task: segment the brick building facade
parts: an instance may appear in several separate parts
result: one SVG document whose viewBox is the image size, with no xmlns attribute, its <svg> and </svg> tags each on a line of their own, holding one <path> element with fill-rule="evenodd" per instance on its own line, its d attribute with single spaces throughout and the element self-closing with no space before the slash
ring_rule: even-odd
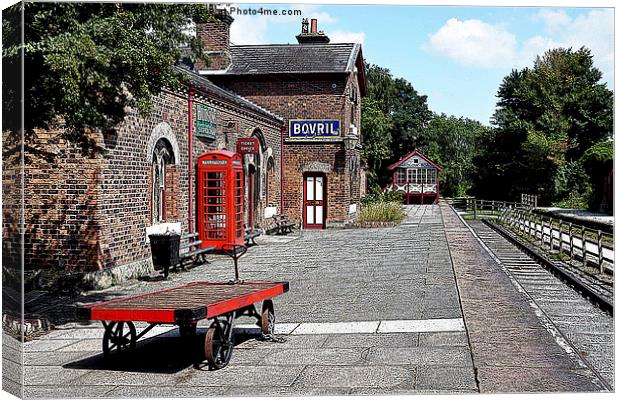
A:
<svg viewBox="0 0 620 400">
<path fill-rule="evenodd" d="M 280 164 L 282 120 L 277 116 L 189 71 L 177 68 L 189 80 L 188 90 L 176 91 L 165 90 L 153 99 L 153 110 L 146 118 L 132 112 L 119 127 L 109 132 L 93 132 L 88 135 L 90 143 L 85 152 L 81 145 L 63 139 L 61 125 L 57 131 L 38 131 L 26 147 L 24 175 L 25 220 L 24 257 L 26 269 L 63 269 L 85 271 L 101 271 L 118 279 L 141 275 L 152 267 L 150 247 L 147 241 L 147 233 L 169 230 L 188 232 L 196 217 L 196 161 L 199 155 L 209 150 L 224 149 L 235 151 L 237 138 L 258 137 L 260 144 L 260 155 L 245 155 L 245 168 L 257 167 L 254 206 L 258 211 L 280 203 Z M 5 198 L 3 205 L 3 237 L 16 237 L 19 220 L 12 211 L 19 206 L 9 200 L 20 201 L 13 191 L 18 189 L 19 163 L 5 152 L 11 145 L 11 137 L 5 132 L 3 183 Z M 18 264 L 19 249 L 10 247 L 17 241 L 3 240 L 3 262 Z M 194 120 L 192 184 L 190 187 L 189 148 L 189 105 L 191 101 Z M 199 119 L 205 112 L 210 135 L 200 136 Z M 263 212 L 257 212 L 257 225 Z M 247 198 L 244 206 L 249 207 L 251 203 Z M 98 280 L 100 273 L 92 276 Z"/>
<path fill-rule="evenodd" d="M 244 203 L 246 224 L 260 227 L 267 216 L 283 212 L 306 229 L 341 225 L 355 216 L 365 185 L 365 175 L 360 163 L 361 135 L 361 98 L 366 92 L 363 58 L 359 44 L 331 44 L 322 32 L 307 29 L 307 20 L 296 45 L 233 46 L 229 39 L 231 16 L 221 14 L 218 20 L 197 25 L 197 35 L 203 40 L 210 63 L 173 67 L 185 77 L 186 87 L 180 91 L 165 90 L 153 98 L 153 111 L 146 117 L 131 112 L 122 124 L 108 132 L 89 132 L 86 146 L 65 139 L 61 121 L 56 130 L 40 131 L 30 138 L 24 152 L 24 258 L 26 270 L 47 270 L 90 271 L 98 282 L 107 277 L 109 282 L 142 275 L 152 269 L 148 234 L 170 230 L 186 233 L 195 231 L 197 210 L 196 168 L 198 156 L 210 150 L 227 149 L 235 152 L 237 139 L 253 137 L 259 141 L 258 155 L 243 155 L 246 191 Z M 6 150 L 19 148 L 19 141 L 5 132 L 3 154 L 3 262 L 7 265 L 20 265 L 19 231 L 20 187 L 20 153 Z"/>
<path fill-rule="evenodd" d="M 208 65 L 196 64 L 196 70 L 217 84 L 243 96 L 283 117 L 285 129 L 284 162 L 284 212 L 307 229 L 342 225 L 355 217 L 362 196 L 366 190 L 365 173 L 360 160 L 361 140 L 361 99 L 366 93 L 364 62 L 360 45 L 348 43 L 330 44 L 327 35 L 316 30 L 316 20 L 312 20 L 312 29 L 308 29 L 307 19 L 302 24 L 302 32 L 297 36 L 298 44 L 286 45 L 250 45 L 238 46 L 230 43 L 228 30 L 233 19 L 224 14 L 219 20 L 197 25 L 197 32 L 207 50 L 216 49 L 219 57 L 216 62 Z M 333 135 L 313 133 L 311 129 L 320 130 L 321 126 L 338 128 Z M 307 135 L 295 135 L 290 129 L 309 130 Z M 320 191 L 325 195 L 318 199 Z"/>
</svg>

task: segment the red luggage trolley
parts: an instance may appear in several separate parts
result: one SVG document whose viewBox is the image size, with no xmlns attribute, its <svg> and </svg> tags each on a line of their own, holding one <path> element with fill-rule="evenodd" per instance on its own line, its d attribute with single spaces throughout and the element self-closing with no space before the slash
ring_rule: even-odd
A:
<svg viewBox="0 0 620 400">
<path fill-rule="evenodd" d="M 213 319 L 205 337 L 204 348 L 205 357 L 211 369 L 219 369 L 225 367 L 230 360 L 234 343 L 233 332 L 233 325 L 236 318 L 246 315 L 256 318 L 263 335 L 267 337 L 273 337 L 275 322 L 275 315 L 272 298 L 288 291 L 288 282 L 232 282 L 228 283 L 196 282 L 181 286 L 93 304 L 78 309 L 78 317 L 83 320 L 101 320 L 105 328 L 103 339 L 103 352 L 106 357 L 128 352 L 136 348 L 136 341 L 158 324 L 175 324 L 179 326 L 181 336 L 195 335 L 197 323 L 204 319 Z M 137 335 L 133 321 L 148 322 L 148 326 Z M 262 310 L 260 314 L 254 305 L 262 301 Z"/>
<path fill-rule="evenodd" d="M 241 156 L 228 150 L 219 150 L 205 153 L 198 158 L 198 203 L 197 222 L 199 238 L 202 242 L 200 247 L 215 246 L 217 250 L 222 250 L 223 244 L 244 244 L 244 176 Z"/>
<path fill-rule="evenodd" d="M 271 299 L 288 291 L 289 282 L 244 282 L 239 280 L 237 260 L 248 250 L 244 245 L 224 244 L 222 251 L 234 259 L 235 279 L 228 282 L 196 282 L 172 288 L 97 303 L 79 308 L 76 312 L 80 320 L 101 320 L 105 329 L 103 340 L 103 353 L 107 357 L 135 350 L 137 341 L 155 326 L 161 324 L 178 324 L 181 336 L 192 336 L 196 334 L 197 323 L 204 319 L 213 319 L 205 337 L 204 348 L 204 355 L 211 369 L 219 369 L 225 367 L 230 361 L 234 342 L 233 331 L 235 319 L 242 316 L 248 316 L 256 318 L 264 338 L 274 339 L 275 313 Z M 148 322 L 148 326 L 138 334 L 133 321 Z M 262 301 L 262 309 L 259 314 L 255 304 Z"/>
</svg>

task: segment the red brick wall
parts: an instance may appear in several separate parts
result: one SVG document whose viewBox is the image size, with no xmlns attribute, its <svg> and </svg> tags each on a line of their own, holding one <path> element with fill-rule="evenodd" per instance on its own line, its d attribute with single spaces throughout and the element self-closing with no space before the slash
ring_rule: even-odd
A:
<svg viewBox="0 0 620 400">
<path fill-rule="evenodd" d="M 100 267 L 100 221 L 97 210 L 100 195 L 101 171 L 103 156 L 100 152 L 95 151 L 83 153 L 78 145 L 63 140 L 60 129 L 47 132 L 39 131 L 27 137 L 24 154 L 24 245 L 25 269 L 30 270 L 45 267 L 92 270 Z M 19 215 L 22 208 L 8 200 L 14 197 L 9 195 L 17 188 L 15 179 L 17 171 L 13 168 L 5 168 L 3 172 L 3 240 L 19 230 Z M 87 135 L 98 145 L 102 145 L 95 135 Z M 5 141 L 3 151 L 8 143 L 10 148 L 14 146 Z M 4 133 L 4 138 L 9 139 L 9 135 Z"/>
<path fill-rule="evenodd" d="M 196 67 L 197 70 L 218 70 L 227 68 L 231 61 L 230 48 L 230 29 L 231 17 L 219 17 L 218 20 L 196 24 L 196 35 L 201 41 L 207 53 L 208 59 L 208 64 L 201 60 L 197 60 Z"/>
</svg>

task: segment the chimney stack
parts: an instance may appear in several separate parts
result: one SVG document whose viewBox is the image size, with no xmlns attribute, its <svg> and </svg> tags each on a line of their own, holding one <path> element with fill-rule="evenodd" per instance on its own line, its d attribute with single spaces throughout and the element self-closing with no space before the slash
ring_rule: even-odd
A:
<svg viewBox="0 0 620 400">
<path fill-rule="evenodd" d="M 234 20 L 225 9 L 215 9 L 211 15 L 212 19 L 207 21 L 196 21 L 196 36 L 201 42 L 204 50 L 208 58 L 208 64 L 201 60 L 197 61 L 195 67 L 197 71 L 204 70 L 222 70 L 228 68 L 231 62 L 230 45 L 230 26 Z"/>
<path fill-rule="evenodd" d="M 317 26 L 318 24 L 317 19 L 313 18 L 310 22 L 310 31 L 308 31 L 308 19 L 304 18 L 302 21 L 302 28 L 301 33 L 296 36 L 299 44 L 326 44 L 330 42 L 329 36 L 325 35 L 323 31 L 317 31 Z"/>
</svg>

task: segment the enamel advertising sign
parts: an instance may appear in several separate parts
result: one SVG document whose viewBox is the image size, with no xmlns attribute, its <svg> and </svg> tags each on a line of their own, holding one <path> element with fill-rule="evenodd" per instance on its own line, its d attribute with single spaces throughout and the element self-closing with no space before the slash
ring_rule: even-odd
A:
<svg viewBox="0 0 620 400">
<path fill-rule="evenodd" d="M 310 141 L 334 141 L 341 140 L 340 125 L 340 120 L 308 120 L 294 119 L 289 121 L 289 140 Z"/>
</svg>

